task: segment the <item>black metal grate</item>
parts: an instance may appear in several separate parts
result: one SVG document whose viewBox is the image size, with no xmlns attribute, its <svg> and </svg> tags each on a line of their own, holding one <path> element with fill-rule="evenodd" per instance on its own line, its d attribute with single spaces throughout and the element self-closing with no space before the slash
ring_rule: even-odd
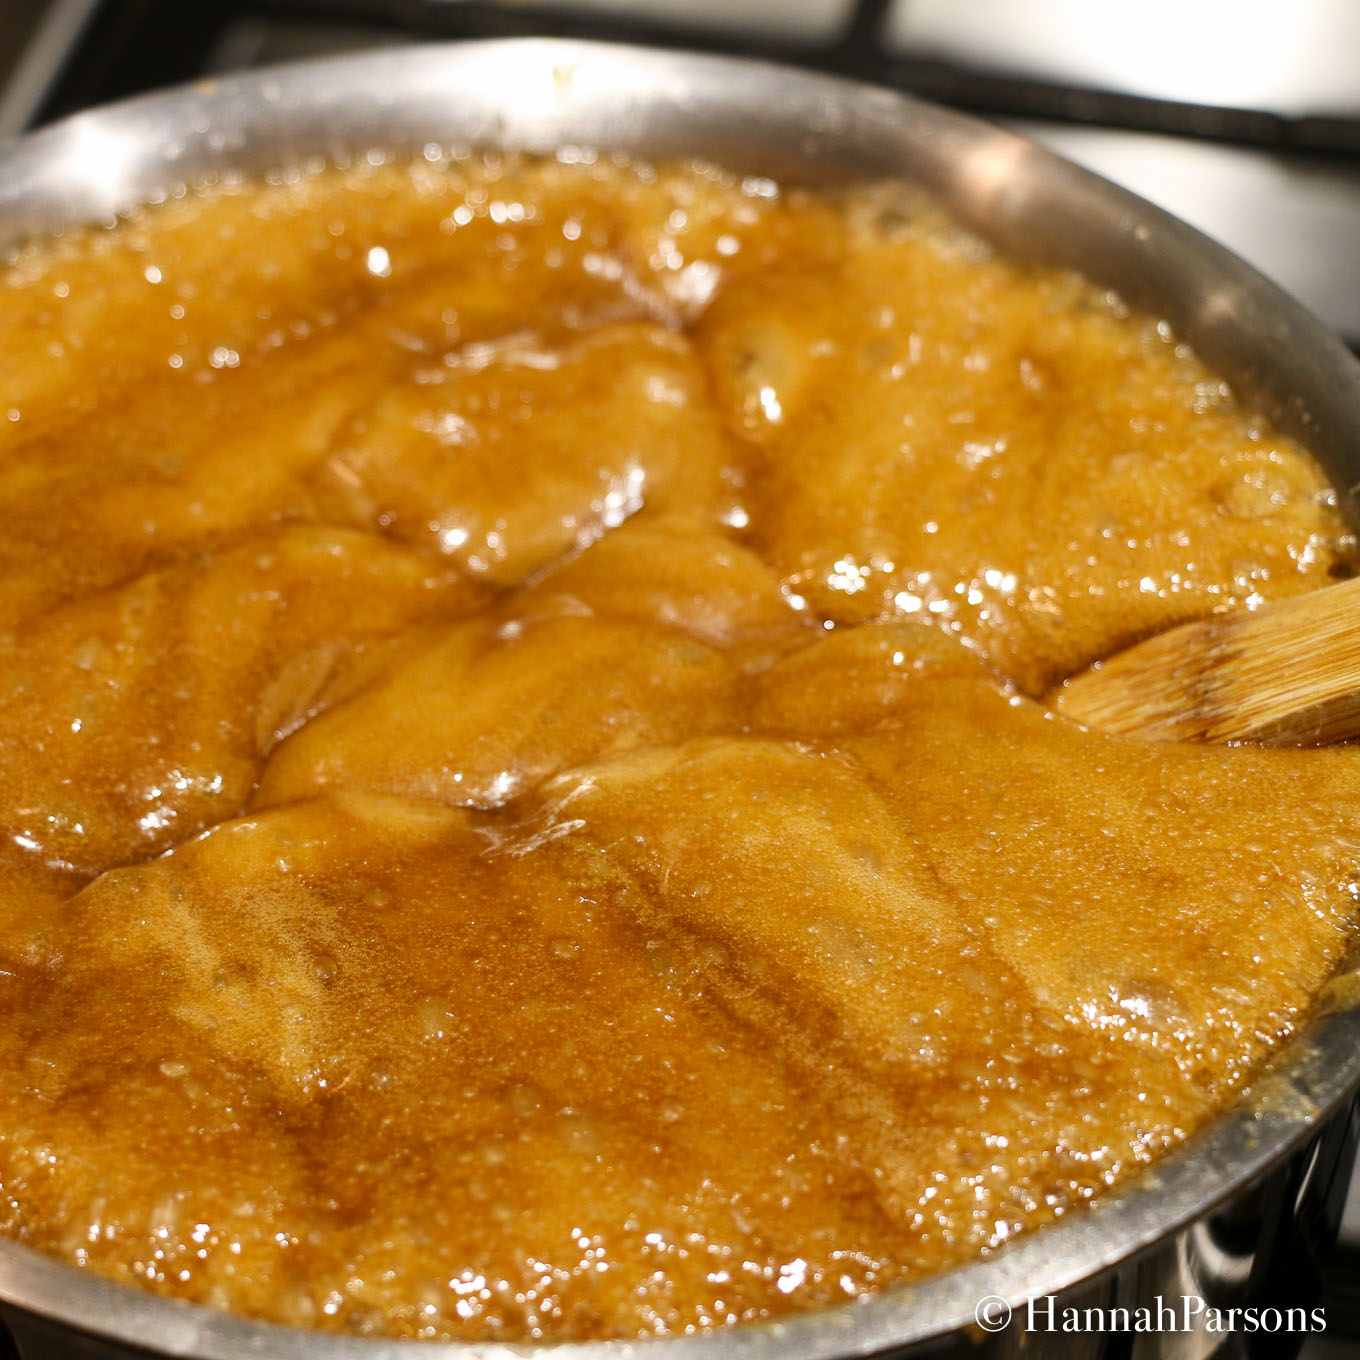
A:
<svg viewBox="0 0 1360 1360">
<path fill-rule="evenodd" d="M 1360 154 L 1360 118 L 1285 115 L 1269 111 L 1216 107 L 1006 75 L 929 57 L 893 54 L 882 40 L 890 0 L 847 0 L 846 20 L 837 36 L 814 45 L 779 36 L 777 25 L 759 25 L 739 34 L 675 20 L 664 11 L 640 8 L 636 16 L 539 4 L 502 4 L 453 0 L 194 0 L 104 0 L 32 121 L 42 122 L 93 104 L 165 85 L 211 68 L 218 53 L 242 25 L 288 22 L 325 26 L 340 23 L 368 37 L 480 37 L 542 35 L 644 43 L 706 51 L 733 51 L 876 82 L 985 114 L 1041 118 L 1171 134 L 1263 147 Z"/>
</svg>

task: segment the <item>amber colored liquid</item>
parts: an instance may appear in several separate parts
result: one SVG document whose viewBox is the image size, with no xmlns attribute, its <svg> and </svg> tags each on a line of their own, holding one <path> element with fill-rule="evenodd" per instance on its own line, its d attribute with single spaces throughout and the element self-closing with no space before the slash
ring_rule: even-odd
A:
<svg viewBox="0 0 1360 1360">
<path fill-rule="evenodd" d="M 1321 475 L 1301 450 L 1249 416 L 1170 334 L 1071 276 L 1015 268 L 891 185 L 820 197 L 699 167 L 653 167 L 577 156 L 573 164 L 501 158 L 364 163 L 225 183 L 19 253 L 0 284 L 0 1226 L 19 1240 L 108 1276 L 247 1315 L 367 1335 L 522 1340 L 676 1333 L 829 1304 L 944 1269 L 1069 1212 L 1164 1153 L 1229 1102 L 1304 1018 L 1356 932 L 1360 752 L 1158 746 L 1086 732 L 1035 702 L 1052 681 L 1171 622 L 1313 588 L 1350 569 L 1351 548 Z"/>
</svg>

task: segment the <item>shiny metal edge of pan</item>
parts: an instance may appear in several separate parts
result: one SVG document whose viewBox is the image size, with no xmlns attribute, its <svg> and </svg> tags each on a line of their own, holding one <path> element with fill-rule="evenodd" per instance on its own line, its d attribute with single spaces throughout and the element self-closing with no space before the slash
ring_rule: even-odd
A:
<svg viewBox="0 0 1360 1360">
<path fill-rule="evenodd" d="M 187 86 L 83 113 L 0 148 L 0 252 L 75 223 L 98 221 L 224 170 L 257 171 L 320 156 L 467 144 L 549 153 L 566 144 L 621 151 L 649 158 L 694 157 L 793 183 L 826 183 L 878 175 L 913 180 L 1005 253 L 1034 263 L 1072 267 L 1170 322 L 1241 396 L 1310 448 L 1327 471 L 1354 526 L 1360 469 L 1360 366 L 1322 325 L 1245 263 L 1168 214 L 1013 134 L 889 91 L 758 62 L 583 42 L 521 39 L 412 47 L 303 63 Z M 971 1326 L 978 1298 L 996 1294 L 1013 1302 L 1061 1291 L 1145 1252 L 1278 1166 L 1360 1087 L 1360 988 L 1344 978 L 1338 1002 L 1282 1053 L 1250 1095 L 1168 1157 L 1095 1204 L 976 1263 L 853 1304 L 709 1334 L 638 1341 L 527 1346 L 372 1341 L 327 1335 L 245 1320 L 94 1278 L 9 1241 L 0 1241 L 0 1301 L 136 1349 L 206 1360 L 506 1360 L 551 1352 L 576 1360 L 666 1355 L 677 1360 L 820 1360 L 910 1345 Z"/>
</svg>

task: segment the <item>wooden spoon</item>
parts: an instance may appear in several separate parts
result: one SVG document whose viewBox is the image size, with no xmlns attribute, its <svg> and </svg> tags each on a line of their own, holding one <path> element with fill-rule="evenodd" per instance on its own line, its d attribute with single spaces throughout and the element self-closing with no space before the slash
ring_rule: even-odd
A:
<svg viewBox="0 0 1360 1360">
<path fill-rule="evenodd" d="M 1360 577 L 1332 587 L 1247 610 L 1228 612 L 1182 625 L 1136 645 L 1063 682 L 1049 697 L 1061 713 L 1093 728 L 1158 741 L 1250 741 L 1274 745 L 1316 746 L 1360 735 Z"/>
</svg>

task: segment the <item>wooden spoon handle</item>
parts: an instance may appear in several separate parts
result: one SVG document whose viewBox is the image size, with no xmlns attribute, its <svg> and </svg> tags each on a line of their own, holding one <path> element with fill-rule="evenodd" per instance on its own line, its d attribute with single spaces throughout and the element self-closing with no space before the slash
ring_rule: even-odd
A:
<svg viewBox="0 0 1360 1360">
<path fill-rule="evenodd" d="M 1060 712 L 1094 728 L 1156 740 L 1253 741 L 1276 745 L 1319 745 L 1360 735 L 1360 577 L 1335 586 L 1248 610 L 1238 610 L 1182 625 L 1136 645 L 1064 682 L 1050 698 Z"/>
</svg>

